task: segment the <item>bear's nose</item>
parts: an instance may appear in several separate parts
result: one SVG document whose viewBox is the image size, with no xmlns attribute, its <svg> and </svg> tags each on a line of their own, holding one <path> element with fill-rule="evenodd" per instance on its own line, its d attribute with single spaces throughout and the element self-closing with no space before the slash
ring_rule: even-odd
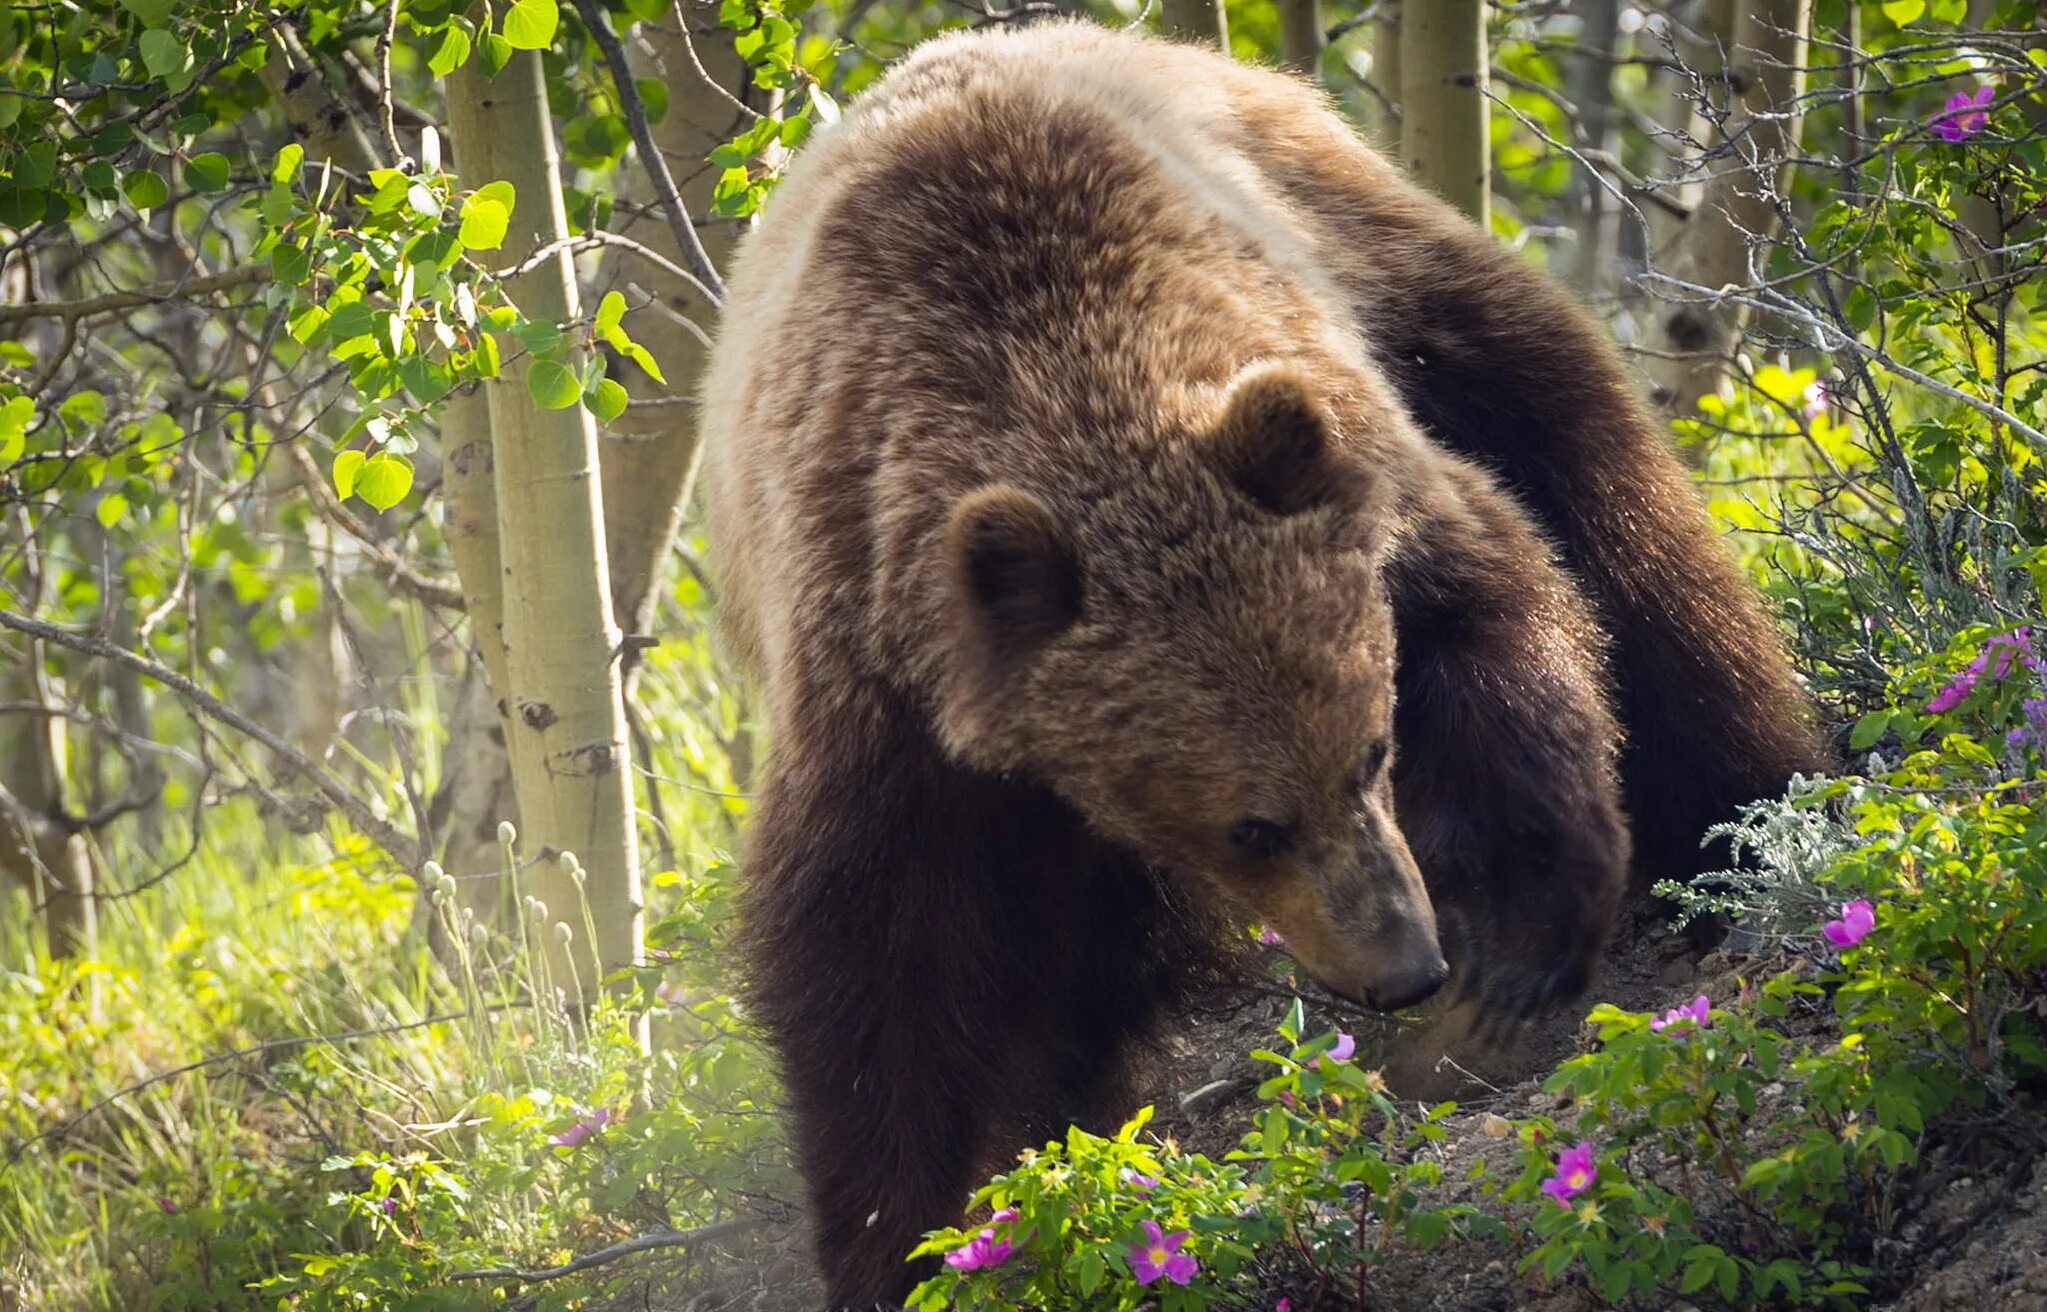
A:
<svg viewBox="0 0 2047 1312">
<path fill-rule="evenodd" d="M 1393 1012 L 1412 1007 L 1435 994 L 1449 977 L 1449 965 L 1439 954 L 1433 959 L 1395 975 L 1368 991 L 1367 1004 L 1380 1012 Z"/>
</svg>

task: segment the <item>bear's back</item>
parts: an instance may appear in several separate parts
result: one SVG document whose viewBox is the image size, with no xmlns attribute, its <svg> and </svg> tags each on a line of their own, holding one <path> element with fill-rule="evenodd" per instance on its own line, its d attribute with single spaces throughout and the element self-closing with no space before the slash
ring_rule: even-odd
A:
<svg viewBox="0 0 2047 1312">
<path fill-rule="evenodd" d="M 1248 360 L 1315 349 L 1367 370 L 1303 215 L 1278 196 L 1258 164 L 1259 130 L 1239 113 L 1244 96 L 1325 122 L 1330 114 L 1314 92 L 1282 74 L 1237 65 L 1213 52 L 1062 21 L 1019 31 L 952 35 L 922 45 L 798 155 L 733 265 L 727 308 L 704 391 L 705 497 L 726 637 L 756 677 L 782 668 L 800 625 L 858 642 L 886 608 L 892 631 L 916 630 L 929 606 L 918 581 L 946 504 L 977 485 L 1004 480 L 1083 501 L 1147 468 L 1129 435 L 1173 432 L 1174 409 L 1193 388 L 1206 401 Z M 1088 440 L 1113 431 L 1122 446 Z"/>
</svg>

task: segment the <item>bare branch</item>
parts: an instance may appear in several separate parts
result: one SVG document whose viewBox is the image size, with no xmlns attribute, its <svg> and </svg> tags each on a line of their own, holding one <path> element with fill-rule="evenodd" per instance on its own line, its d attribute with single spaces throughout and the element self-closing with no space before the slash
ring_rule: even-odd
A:
<svg viewBox="0 0 2047 1312">
<path fill-rule="evenodd" d="M 0 625 L 82 654 L 122 664 L 167 687 L 196 708 L 261 743 L 299 772 L 358 829 L 408 870 L 416 870 L 425 858 L 418 840 L 377 816 L 364 801 L 342 786 L 330 773 L 276 732 L 233 709 L 186 676 L 130 650 L 99 638 L 79 634 L 25 615 L 0 608 Z"/>
</svg>

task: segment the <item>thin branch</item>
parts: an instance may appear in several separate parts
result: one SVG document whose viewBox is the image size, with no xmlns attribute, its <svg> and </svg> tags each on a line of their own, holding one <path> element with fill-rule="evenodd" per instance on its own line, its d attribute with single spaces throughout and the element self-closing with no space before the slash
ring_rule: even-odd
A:
<svg viewBox="0 0 2047 1312">
<path fill-rule="evenodd" d="M 400 0 L 389 0 L 385 25 L 375 46 L 379 65 L 377 90 L 380 132 L 391 166 L 404 169 L 408 161 L 396 133 L 391 53 L 400 11 Z"/>
<path fill-rule="evenodd" d="M 226 705 L 185 675 L 127 649 L 96 637 L 78 634 L 31 617 L 0 608 L 0 625 L 86 655 L 112 661 L 134 670 L 172 690 L 197 709 L 263 744 L 298 771 L 363 833 L 408 870 L 416 870 L 425 857 L 418 840 L 385 821 L 318 764 L 279 734 Z"/>
<path fill-rule="evenodd" d="M 111 292 L 72 301 L 33 302 L 0 307 L 0 327 L 40 318 L 60 318 L 73 325 L 80 319 L 167 301 L 175 298 L 196 296 L 270 281 L 272 269 L 266 264 L 248 266 L 209 276 L 160 284 L 144 289 Z"/>
<path fill-rule="evenodd" d="M 664 156 L 652 136 L 645 109 L 620 42 L 595 0 L 575 0 L 575 7 L 587 30 L 599 47 L 612 74 L 620 106 L 678 247 L 693 268 L 696 282 L 714 304 L 723 307 L 725 287 L 695 231 Z"/>
<path fill-rule="evenodd" d="M 701 82 L 748 119 L 757 121 L 765 117 L 732 93 L 709 74 L 700 59 L 694 45 L 690 21 L 681 0 L 674 0 L 673 9 L 678 25 L 680 38 L 690 63 Z"/>
<path fill-rule="evenodd" d="M 561 1266 L 529 1271 L 509 1267 L 450 1273 L 444 1278 L 451 1281 L 486 1280 L 510 1280 L 529 1283 L 558 1279 L 644 1251 L 687 1246 L 725 1237 L 761 1226 L 765 1220 L 757 1217 L 737 1217 L 685 1231 L 663 1231 L 641 1236 L 580 1256 Z"/>
</svg>

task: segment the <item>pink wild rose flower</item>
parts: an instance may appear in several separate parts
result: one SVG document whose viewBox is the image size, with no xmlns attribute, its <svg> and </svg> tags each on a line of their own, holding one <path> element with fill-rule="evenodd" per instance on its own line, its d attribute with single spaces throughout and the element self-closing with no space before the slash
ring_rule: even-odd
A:
<svg viewBox="0 0 2047 1312">
<path fill-rule="evenodd" d="M 1710 1000 L 1706 994 L 1700 994 L 1695 997 L 1691 1003 L 1667 1010 L 1662 1017 L 1650 1020 L 1651 1031 L 1661 1032 L 1676 1026 L 1687 1023 L 1696 1028 L 1706 1028 L 1710 1023 Z"/>
<path fill-rule="evenodd" d="M 1355 1054 L 1356 1046 L 1353 1035 L 1339 1031 L 1335 1042 L 1330 1049 L 1316 1058 L 1312 1064 L 1319 1070 L 1324 1058 L 1338 1062 L 1347 1061 Z"/>
<path fill-rule="evenodd" d="M 1843 904 L 1840 909 L 1840 919 L 1827 921 L 1822 927 L 1822 933 L 1835 947 L 1843 949 L 1857 945 L 1873 930 L 1875 924 L 1874 905 L 1866 900 L 1858 899 Z"/>
<path fill-rule="evenodd" d="M 1593 1147 L 1589 1142 L 1582 1141 L 1559 1155 L 1554 1176 L 1542 1184 L 1541 1190 L 1556 1200 L 1560 1206 L 1570 1207 L 1569 1200 L 1589 1189 L 1598 1176 Z"/>
<path fill-rule="evenodd" d="M 1148 1238 L 1130 1247 L 1129 1258 L 1133 1274 L 1139 1285 L 1149 1285 L 1162 1277 L 1177 1285 L 1186 1286 L 1198 1271 L 1198 1261 L 1191 1255 L 1180 1251 L 1190 1234 L 1184 1230 L 1163 1234 L 1157 1222 L 1147 1220 L 1142 1224 Z"/>
<path fill-rule="evenodd" d="M 1006 1207 L 991 1214 L 991 1226 L 983 1229 L 965 1244 L 945 1254 L 944 1262 L 964 1274 L 999 1265 L 1014 1253 L 1014 1244 L 1006 1238 L 997 1238 L 992 1225 L 1015 1222 L 1019 1215 L 1014 1207 Z"/>
<path fill-rule="evenodd" d="M 1944 141 L 1956 145 L 1979 132 L 1986 126 L 1988 119 L 1987 107 L 1995 100 L 1995 87 L 1985 86 L 1972 93 L 1958 92 L 1948 98 L 1941 112 L 1930 121 L 1931 130 Z"/>
<path fill-rule="evenodd" d="M 548 1142 L 553 1145 L 574 1148 L 589 1136 L 602 1130 L 613 1121 L 612 1112 L 607 1108 L 601 1108 L 593 1114 L 584 1115 L 566 1130 L 549 1138 Z"/>
</svg>

